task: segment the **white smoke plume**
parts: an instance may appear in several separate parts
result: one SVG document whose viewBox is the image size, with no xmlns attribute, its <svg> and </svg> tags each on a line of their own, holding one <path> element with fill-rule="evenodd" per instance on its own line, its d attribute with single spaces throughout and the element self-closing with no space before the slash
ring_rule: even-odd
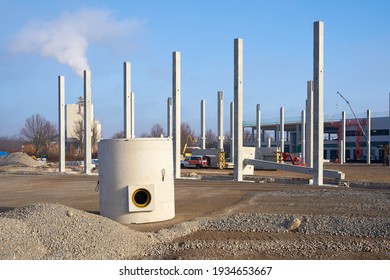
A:
<svg viewBox="0 0 390 280">
<path fill-rule="evenodd" d="M 51 21 L 30 23 L 23 27 L 15 37 L 10 46 L 10 50 L 14 52 L 35 53 L 45 57 L 53 57 L 60 63 L 69 65 L 75 72 L 78 76 L 83 77 L 83 70 L 90 70 L 87 57 L 87 51 L 90 44 L 97 43 L 101 44 L 106 43 L 115 38 L 131 35 L 136 32 L 142 30 L 143 21 L 135 20 L 125 20 L 119 21 L 114 19 L 111 12 L 106 10 L 84 9 L 74 13 L 65 13 Z"/>
</svg>

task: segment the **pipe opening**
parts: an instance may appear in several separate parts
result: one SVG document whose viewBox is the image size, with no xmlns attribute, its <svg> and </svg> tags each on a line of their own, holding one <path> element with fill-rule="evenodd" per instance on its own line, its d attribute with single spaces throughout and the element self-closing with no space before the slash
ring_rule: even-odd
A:
<svg viewBox="0 0 390 280">
<path fill-rule="evenodd" d="M 148 206 L 151 201 L 151 195 L 149 191 L 145 189 L 138 189 L 134 191 L 132 196 L 132 200 L 135 206 L 140 207 L 138 208 L 143 208 L 147 206 Z"/>
</svg>

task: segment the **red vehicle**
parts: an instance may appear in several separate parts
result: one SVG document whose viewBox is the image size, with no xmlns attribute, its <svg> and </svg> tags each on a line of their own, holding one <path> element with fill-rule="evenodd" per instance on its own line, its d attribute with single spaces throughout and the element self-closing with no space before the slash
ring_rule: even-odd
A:
<svg viewBox="0 0 390 280">
<path fill-rule="evenodd" d="M 188 168 L 192 167 L 199 168 L 207 168 L 208 166 L 208 161 L 202 156 L 201 156 L 196 155 L 188 157 L 181 161 L 181 167 L 184 168 Z"/>
</svg>

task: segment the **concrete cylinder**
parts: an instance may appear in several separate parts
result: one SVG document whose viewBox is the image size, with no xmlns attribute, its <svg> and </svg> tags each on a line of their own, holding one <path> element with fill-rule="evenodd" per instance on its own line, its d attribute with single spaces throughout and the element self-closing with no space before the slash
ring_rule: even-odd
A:
<svg viewBox="0 0 390 280">
<path fill-rule="evenodd" d="M 174 184 L 172 154 L 172 140 L 168 138 L 124 138 L 120 139 L 107 139 L 99 141 L 99 191 L 100 215 L 111 219 L 123 224 L 142 223 L 157 222 L 172 219 L 175 215 L 174 192 Z"/>
</svg>

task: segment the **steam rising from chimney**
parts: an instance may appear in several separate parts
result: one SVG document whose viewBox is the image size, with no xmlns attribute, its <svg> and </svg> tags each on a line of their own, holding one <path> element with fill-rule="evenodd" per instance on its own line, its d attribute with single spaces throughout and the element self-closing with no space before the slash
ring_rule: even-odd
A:
<svg viewBox="0 0 390 280">
<path fill-rule="evenodd" d="M 141 30 L 143 23 L 138 20 L 125 20 L 119 21 L 114 19 L 109 11 L 105 10 L 88 9 L 84 9 L 74 13 L 64 13 L 53 20 L 42 22 L 32 22 L 24 26 L 16 36 L 10 46 L 10 50 L 14 52 L 29 53 L 35 53 L 45 57 L 53 57 L 60 63 L 69 65 L 73 69 L 76 74 L 82 78 L 84 70 L 90 70 L 87 57 L 87 51 L 89 46 L 94 43 L 103 44 L 108 43 L 113 39 L 133 34 Z"/>
</svg>

